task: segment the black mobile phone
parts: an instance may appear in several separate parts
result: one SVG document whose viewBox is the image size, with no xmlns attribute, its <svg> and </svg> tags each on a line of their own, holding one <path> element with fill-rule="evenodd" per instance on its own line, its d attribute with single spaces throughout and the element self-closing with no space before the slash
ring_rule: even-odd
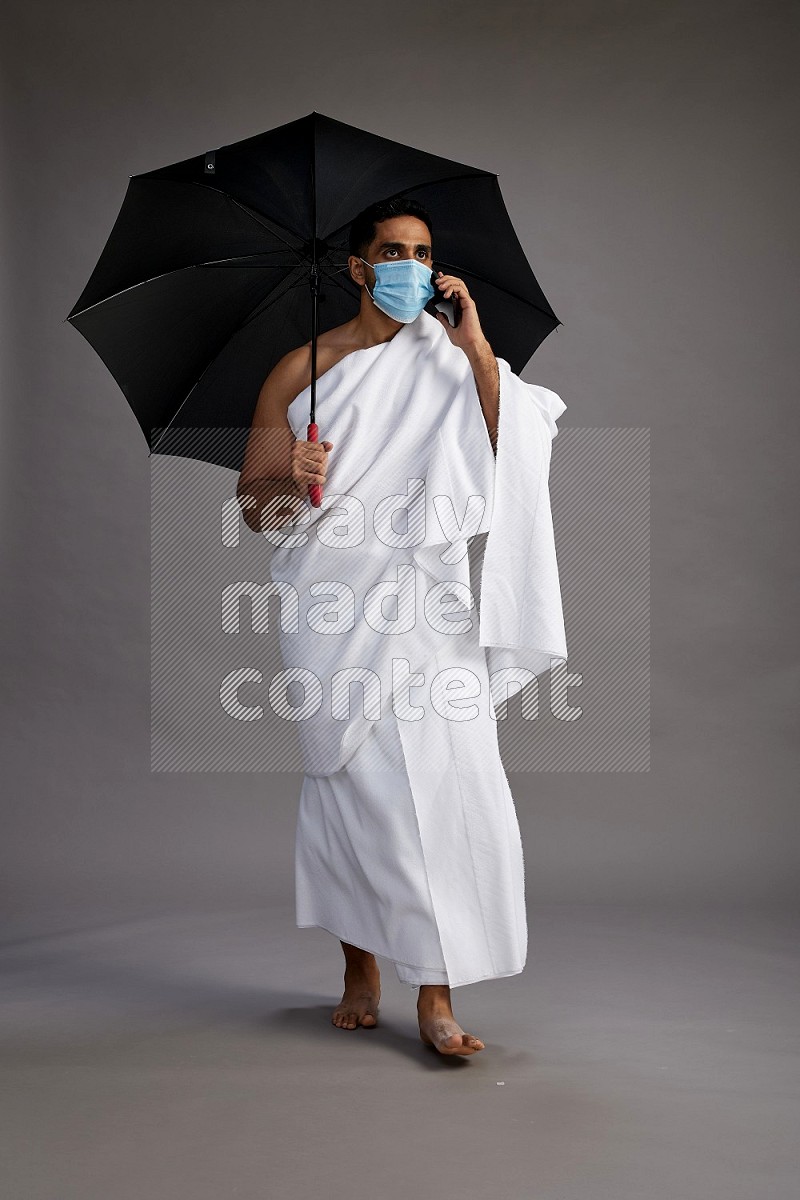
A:
<svg viewBox="0 0 800 1200">
<path fill-rule="evenodd" d="M 461 307 L 455 293 L 446 299 L 442 295 L 441 291 L 436 284 L 437 275 L 435 270 L 431 272 L 431 283 L 437 293 L 429 302 L 435 309 L 444 313 L 451 327 L 458 327 L 461 317 Z"/>
</svg>

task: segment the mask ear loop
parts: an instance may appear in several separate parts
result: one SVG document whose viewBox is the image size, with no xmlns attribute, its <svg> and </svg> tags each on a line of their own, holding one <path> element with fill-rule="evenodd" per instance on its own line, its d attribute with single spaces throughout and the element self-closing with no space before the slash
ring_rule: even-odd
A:
<svg viewBox="0 0 800 1200">
<path fill-rule="evenodd" d="M 365 287 L 370 298 L 374 301 L 373 292 L 370 291 L 366 276 L 364 281 Z M 360 261 L 366 265 L 371 266 L 374 272 L 374 265 L 368 263 L 360 256 L 358 256 Z"/>
</svg>

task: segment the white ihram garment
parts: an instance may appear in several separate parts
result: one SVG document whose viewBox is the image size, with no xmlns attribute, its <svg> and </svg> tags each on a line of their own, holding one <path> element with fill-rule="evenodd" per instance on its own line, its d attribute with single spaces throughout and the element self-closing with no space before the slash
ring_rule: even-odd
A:
<svg viewBox="0 0 800 1200">
<path fill-rule="evenodd" d="M 333 441 L 321 510 L 309 507 L 272 537 L 271 579 L 298 596 L 295 620 L 282 621 L 280 638 L 286 678 L 302 678 L 306 692 L 298 723 L 304 767 L 296 836 L 296 914 L 298 927 L 317 926 L 354 945 L 392 960 L 403 982 L 463 984 L 520 973 L 527 953 L 523 855 L 516 812 L 498 748 L 496 717 L 511 675 L 526 682 L 567 658 L 548 486 L 551 445 L 564 404 L 553 391 L 521 381 L 500 358 L 500 409 L 496 460 L 491 447 L 470 363 L 433 317 L 424 312 L 388 342 L 349 354 L 317 380 L 316 418 L 322 439 Z M 474 534 L 487 534 L 475 617 L 467 548 Z M 297 438 L 306 438 L 309 387 L 289 405 L 288 418 Z M 399 662 L 412 677 L 410 690 L 392 670 Z"/>
</svg>

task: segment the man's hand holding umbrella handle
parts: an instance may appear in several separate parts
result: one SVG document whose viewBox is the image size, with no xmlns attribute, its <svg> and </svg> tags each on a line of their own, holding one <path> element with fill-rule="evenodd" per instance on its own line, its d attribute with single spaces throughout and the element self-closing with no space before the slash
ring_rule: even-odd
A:
<svg viewBox="0 0 800 1200">
<path fill-rule="evenodd" d="M 296 440 L 292 448 L 292 476 L 300 491 L 307 487 L 310 501 L 313 507 L 320 507 L 322 500 L 322 487 L 326 479 L 328 453 L 333 447 L 333 443 L 329 441 L 318 442 L 318 426 L 314 423 L 309 423 L 307 431 L 307 441 Z"/>
</svg>

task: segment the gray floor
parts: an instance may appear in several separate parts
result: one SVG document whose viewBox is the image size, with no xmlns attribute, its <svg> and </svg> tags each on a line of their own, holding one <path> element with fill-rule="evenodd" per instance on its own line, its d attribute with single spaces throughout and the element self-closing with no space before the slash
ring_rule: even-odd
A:
<svg viewBox="0 0 800 1200">
<path fill-rule="evenodd" d="M 522 976 L 453 990 L 456 1017 L 488 1044 L 484 1052 L 468 1061 L 443 1060 L 418 1042 L 413 996 L 384 961 L 380 1028 L 345 1032 L 329 1024 L 329 1012 L 341 993 L 339 944 L 320 930 L 294 930 L 291 909 L 73 920 L 69 931 L 23 932 L 3 946 L 2 1049 L 6 1187 L 8 1200 L 210 1200 L 275 1197 L 371 1200 L 415 1194 L 448 1198 L 534 1197 L 538 1200 L 796 1200 L 798 1193 L 797 926 L 785 911 L 651 911 L 559 905 L 532 914 L 528 965 Z"/>
</svg>

